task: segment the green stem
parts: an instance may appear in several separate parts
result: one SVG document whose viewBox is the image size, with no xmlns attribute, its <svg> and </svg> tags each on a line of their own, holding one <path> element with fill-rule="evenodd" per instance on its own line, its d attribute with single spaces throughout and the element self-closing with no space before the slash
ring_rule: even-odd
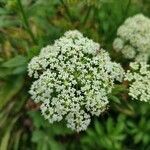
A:
<svg viewBox="0 0 150 150">
<path fill-rule="evenodd" d="M 92 7 L 89 7 L 85 16 L 83 20 L 83 25 L 85 25 L 88 19 L 90 13 L 92 9 Z"/>
<path fill-rule="evenodd" d="M 132 110 L 126 109 L 124 109 L 119 106 L 115 105 L 115 108 L 122 113 L 130 116 L 134 116 L 135 114 L 136 113 Z"/>
<path fill-rule="evenodd" d="M 63 0 L 60 0 L 60 1 L 62 4 L 65 10 L 69 20 L 70 20 L 71 23 L 73 23 L 72 17 L 69 10 L 67 6 Z"/>
<path fill-rule="evenodd" d="M 31 38 L 34 43 L 37 44 L 37 42 L 35 38 L 33 33 L 32 32 L 29 24 L 28 19 L 26 15 L 22 5 L 21 0 L 18 0 L 18 6 L 20 10 L 24 23 L 25 27 Z"/>
<path fill-rule="evenodd" d="M 127 6 L 124 12 L 124 15 L 123 19 L 125 19 L 127 17 L 129 8 L 131 3 L 131 0 L 128 0 Z"/>
</svg>

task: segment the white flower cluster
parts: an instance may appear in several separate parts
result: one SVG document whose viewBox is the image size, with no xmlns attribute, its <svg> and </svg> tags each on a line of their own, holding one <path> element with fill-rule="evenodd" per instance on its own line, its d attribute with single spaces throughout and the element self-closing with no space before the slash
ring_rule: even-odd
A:
<svg viewBox="0 0 150 150">
<path fill-rule="evenodd" d="M 94 115 L 99 116 L 102 112 L 106 110 L 108 102 L 108 95 L 111 91 L 115 80 L 120 81 L 122 80 L 124 72 L 121 66 L 115 62 L 111 62 L 110 58 L 107 52 L 102 49 L 100 49 L 100 45 L 85 37 L 79 32 L 79 31 L 75 30 L 66 32 L 63 37 L 55 41 L 54 45 L 49 45 L 41 50 L 39 56 L 33 58 L 28 66 L 29 77 L 33 76 L 36 79 L 33 83 L 29 92 L 32 96 L 32 99 L 36 102 L 41 104 L 41 111 L 43 116 L 51 123 L 65 119 L 68 127 L 78 132 L 82 130 L 86 130 L 87 126 L 89 125 L 91 116 Z"/>
<path fill-rule="evenodd" d="M 140 62 L 142 63 L 135 62 L 131 62 L 133 63 L 130 63 L 131 70 L 128 70 L 125 76 L 125 80 L 129 81 L 129 95 L 134 99 L 147 102 L 150 102 L 150 65 L 146 64 L 146 62 Z"/>
<path fill-rule="evenodd" d="M 125 58 L 132 59 L 134 59 L 139 62 L 143 61 L 147 62 L 149 60 L 150 54 L 150 19 L 141 14 L 138 14 L 134 16 L 127 19 L 124 23 L 124 24 L 119 27 L 117 32 L 117 36 L 118 36 L 114 41 L 113 46 L 116 51 L 121 51 Z"/>
</svg>

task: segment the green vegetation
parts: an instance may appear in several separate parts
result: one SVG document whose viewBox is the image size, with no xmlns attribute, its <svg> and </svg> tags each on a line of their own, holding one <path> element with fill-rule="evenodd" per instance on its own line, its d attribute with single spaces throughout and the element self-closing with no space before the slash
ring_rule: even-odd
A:
<svg viewBox="0 0 150 150">
<path fill-rule="evenodd" d="M 0 150 L 61 150 L 65 149 L 106 150 L 150 150 L 150 106 L 148 103 L 133 101 L 128 97 L 126 89 L 126 83 L 115 87 L 110 97 L 110 105 L 107 111 L 97 118 L 93 118 L 89 128 L 84 132 L 76 133 L 67 128 L 62 121 L 62 123 L 49 124 L 41 115 L 39 111 L 39 106 L 32 101 L 28 92 L 32 82 L 32 79 L 27 76 L 27 65 L 33 56 L 37 55 L 42 47 L 52 43 L 66 31 L 72 29 L 77 29 L 83 33 L 86 36 L 101 44 L 102 47 L 109 51 L 111 58 L 117 62 L 120 62 L 124 68 L 127 68 L 128 61 L 123 59 L 113 50 L 112 45 L 114 38 L 115 40 L 117 28 L 123 23 L 125 19 L 138 13 L 142 13 L 150 18 L 150 5 L 149 0 L 94 0 L 94 2 L 88 1 L 70 0 L 0 0 Z"/>
</svg>

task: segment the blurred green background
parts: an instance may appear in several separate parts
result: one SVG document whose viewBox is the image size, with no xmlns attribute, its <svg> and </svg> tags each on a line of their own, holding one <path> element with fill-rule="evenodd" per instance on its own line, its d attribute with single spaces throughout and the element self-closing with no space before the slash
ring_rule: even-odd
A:
<svg viewBox="0 0 150 150">
<path fill-rule="evenodd" d="M 52 43 L 63 34 L 66 30 L 77 29 L 80 31 L 86 36 L 101 44 L 102 47 L 109 51 L 112 59 L 122 64 L 124 68 L 126 68 L 127 60 L 122 60 L 121 56 L 115 53 L 112 47 L 112 43 L 116 35 L 117 28 L 123 23 L 125 19 L 138 13 L 142 13 L 150 18 L 150 0 L 0 0 L 0 150 L 81 150 L 150 150 L 150 105 L 147 103 L 138 102 L 130 100 L 125 89 L 126 84 L 124 83 L 115 87 L 110 97 L 110 105 L 108 110 L 98 118 L 93 118 L 90 127 L 84 132 L 76 133 L 67 128 L 63 123 L 50 124 L 41 117 L 39 110 L 39 106 L 33 103 L 28 92 L 32 81 L 27 75 L 27 64 L 33 56 L 37 55 L 42 47 Z"/>
</svg>

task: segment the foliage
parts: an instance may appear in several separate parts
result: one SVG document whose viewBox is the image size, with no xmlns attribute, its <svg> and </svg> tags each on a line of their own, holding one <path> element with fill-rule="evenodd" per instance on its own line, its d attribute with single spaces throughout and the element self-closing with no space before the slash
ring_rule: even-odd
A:
<svg viewBox="0 0 150 150">
<path fill-rule="evenodd" d="M 66 129 L 64 123 L 51 125 L 44 120 L 43 120 L 38 111 L 39 107 L 30 100 L 28 92 L 32 81 L 31 79 L 27 77 L 27 64 L 31 59 L 31 58 L 39 53 L 40 48 L 52 43 L 67 30 L 73 29 L 77 29 L 95 41 L 101 43 L 103 48 L 109 50 L 112 59 L 121 63 L 126 70 L 128 62 L 125 60 L 112 49 L 112 43 L 116 36 L 117 29 L 124 21 L 128 17 L 138 13 L 142 13 L 150 18 L 150 4 L 148 0 L 94 0 L 94 3 L 89 3 L 85 0 L 72 2 L 68 0 L 1 0 L 0 3 L 0 150 L 26 150 L 31 149 L 36 150 L 79 149 L 97 149 L 120 150 L 124 149 L 149 150 L 150 148 L 150 114 L 150 105 L 140 102 L 132 101 L 128 96 L 125 88 L 127 84 L 126 82 L 115 88 L 110 97 L 110 107 L 106 113 L 101 115 L 98 119 L 92 118 L 93 123 L 87 131 L 78 134 Z"/>
<path fill-rule="evenodd" d="M 95 121 L 94 126 L 95 126 L 94 129 L 89 130 L 88 129 L 87 134 L 83 139 L 83 143 L 85 143 L 85 148 L 86 150 L 89 146 L 90 148 L 91 149 L 96 149 L 96 147 L 98 147 L 102 149 L 106 149 L 110 150 L 117 149 L 123 149 L 123 140 L 124 140 L 126 135 L 125 132 L 125 116 L 121 115 L 119 115 L 116 121 L 113 121 L 112 118 L 108 118 L 105 122 L 97 121 Z M 90 142 L 93 140 L 94 143 Z"/>
</svg>

